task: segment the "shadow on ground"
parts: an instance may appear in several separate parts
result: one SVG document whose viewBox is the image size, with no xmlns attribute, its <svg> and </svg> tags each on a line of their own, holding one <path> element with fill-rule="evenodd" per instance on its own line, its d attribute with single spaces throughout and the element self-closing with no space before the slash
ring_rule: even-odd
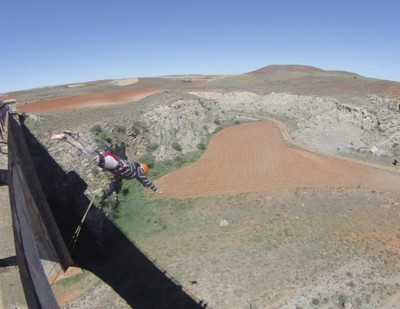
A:
<svg viewBox="0 0 400 309">
<path fill-rule="evenodd" d="M 131 240 L 96 207 L 92 207 L 83 226 L 78 239 L 73 248 L 72 257 L 76 265 L 93 273 L 116 291 L 132 308 L 183 308 L 187 309 L 194 308 L 204 308 L 208 306 L 201 301 L 197 301 L 185 292 L 179 284 L 170 278 L 151 261 Z M 39 178 L 45 195 L 66 244 L 69 244 L 90 202 L 84 193 L 88 185 L 74 172 L 65 172 L 31 133 L 29 129 L 22 123 L 23 131 Z"/>
</svg>

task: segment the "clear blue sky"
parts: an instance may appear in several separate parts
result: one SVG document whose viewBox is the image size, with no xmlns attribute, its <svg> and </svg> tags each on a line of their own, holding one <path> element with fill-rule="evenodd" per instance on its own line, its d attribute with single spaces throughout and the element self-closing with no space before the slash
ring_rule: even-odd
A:
<svg viewBox="0 0 400 309">
<path fill-rule="evenodd" d="M 369 77 L 400 81 L 400 1 L 394 0 L 212 0 L 191 1 L 186 0 L 0 0 L 0 36 L 1 40 L 0 59 L 0 93 L 39 87 L 112 78 L 147 77 L 180 74 L 242 74 L 272 64 L 293 64 L 310 65 L 329 70 L 333 69 L 353 72 Z"/>
</svg>

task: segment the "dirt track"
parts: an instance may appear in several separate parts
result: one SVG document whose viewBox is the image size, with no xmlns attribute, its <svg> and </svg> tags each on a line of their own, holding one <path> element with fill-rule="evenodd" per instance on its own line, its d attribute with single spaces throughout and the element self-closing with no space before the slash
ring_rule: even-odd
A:
<svg viewBox="0 0 400 309">
<path fill-rule="evenodd" d="M 284 142 L 277 126 L 272 123 L 259 122 L 242 124 L 224 130 L 215 135 L 211 141 L 209 147 L 200 160 L 160 179 L 158 185 L 168 197 L 185 198 L 201 196 L 212 196 L 245 192 L 253 192 L 285 188 L 320 187 L 358 187 L 376 189 L 388 191 L 396 191 L 400 182 L 400 174 L 393 168 L 393 172 L 369 166 L 311 152 L 306 150 L 288 147 Z"/>
</svg>

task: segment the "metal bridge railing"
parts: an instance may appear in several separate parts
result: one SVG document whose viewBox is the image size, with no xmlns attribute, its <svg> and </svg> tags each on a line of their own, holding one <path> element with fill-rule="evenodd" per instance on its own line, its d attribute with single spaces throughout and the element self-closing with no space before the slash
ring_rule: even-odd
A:
<svg viewBox="0 0 400 309">
<path fill-rule="evenodd" d="M 26 300 L 30 309 L 60 308 L 50 286 L 41 261 L 46 260 L 57 262 L 64 270 L 73 265 L 72 259 L 62 238 L 43 192 L 31 158 L 17 114 L 12 111 L 11 104 L 4 102 L 0 102 L 0 138 L 4 138 L 6 127 L 8 121 L 7 134 L 8 170 L 2 173 L 1 181 L 8 185 L 13 225 L 15 247 L 18 266 Z M 3 145 L 1 152 L 5 150 Z"/>
</svg>

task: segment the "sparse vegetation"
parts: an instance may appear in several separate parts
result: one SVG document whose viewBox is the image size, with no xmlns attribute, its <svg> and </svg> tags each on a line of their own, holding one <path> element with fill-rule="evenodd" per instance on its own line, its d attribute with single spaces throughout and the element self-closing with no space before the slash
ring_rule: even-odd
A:
<svg viewBox="0 0 400 309">
<path fill-rule="evenodd" d="M 188 201 L 182 201 L 159 199 L 155 199 L 145 193 L 142 185 L 136 182 L 128 181 L 124 181 L 119 195 L 119 208 L 116 210 L 115 219 L 116 224 L 122 228 L 132 239 L 141 238 L 166 229 L 170 226 L 161 215 L 157 215 L 153 210 L 160 207 L 165 208 L 171 208 L 175 211 L 181 211 L 192 202 Z M 178 159 L 173 162 L 168 160 L 157 162 L 153 162 L 154 169 L 150 169 L 150 177 L 160 176 L 177 168 L 188 161 L 193 160 L 192 156 L 185 157 L 180 155 Z"/>
<path fill-rule="evenodd" d="M 132 125 L 131 128 L 131 133 L 133 137 L 135 137 L 139 134 L 143 134 L 144 132 L 147 128 L 147 126 L 145 122 L 138 120 L 134 120 Z"/>
<path fill-rule="evenodd" d="M 126 127 L 122 125 L 116 124 L 118 125 L 114 125 L 113 130 L 114 132 L 118 134 L 122 134 L 126 133 Z"/>
<path fill-rule="evenodd" d="M 100 124 L 95 124 L 90 128 L 90 132 L 95 136 L 94 139 L 95 142 L 98 148 L 102 149 L 106 149 L 110 147 L 111 143 L 112 140 L 110 135 L 106 132 L 104 130 Z"/>
<path fill-rule="evenodd" d="M 91 173 L 95 176 L 97 176 L 99 173 L 99 168 L 96 166 L 92 166 L 91 169 Z"/>
<path fill-rule="evenodd" d="M 160 144 L 156 143 L 152 142 L 154 143 L 149 143 L 146 148 L 148 152 L 152 152 L 158 149 L 159 145 Z"/>
<path fill-rule="evenodd" d="M 95 141 L 97 146 L 101 149 L 106 149 L 110 147 L 112 139 L 111 138 L 106 132 L 102 132 L 97 135 L 96 134 Z"/>
<path fill-rule="evenodd" d="M 217 126 L 221 125 L 221 121 L 218 119 L 214 119 L 214 124 L 219 125 Z"/>
<path fill-rule="evenodd" d="M 150 153 L 146 153 L 139 157 L 139 161 L 142 163 L 146 163 L 149 167 L 149 168 L 153 168 L 155 164 L 155 157 Z"/>
<path fill-rule="evenodd" d="M 177 142 L 173 142 L 171 146 L 174 150 L 179 151 L 179 152 L 183 150 L 182 149 L 181 145 Z"/>
<path fill-rule="evenodd" d="M 205 143 L 199 143 L 198 145 L 197 143 L 197 148 L 201 150 L 205 150 L 207 147 Z"/>
<path fill-rule="evenodd" d="M 57 284 L 67 287 L 68 287 L 79 282 L 83 280 L 87 277 L 87 271 L 86 273 L 85 271 L 80 274 L 58 281 Z"/>
<path fill-rule="evenodd" d="M 348 298 L 347 297 L 345 294 L 340 294 L 338 298 L 339 304 L 341 307 L 344 307 L 344 305 L 346 302 Z"/>
<path fill-rule="evenodd" d="M 90 128 L 90 132 L 94 135 L 97 135 L 101 133 L 102 131 L 103 133 L 103 130 L 100 124 L 95 124 Z"/>
</svg>

